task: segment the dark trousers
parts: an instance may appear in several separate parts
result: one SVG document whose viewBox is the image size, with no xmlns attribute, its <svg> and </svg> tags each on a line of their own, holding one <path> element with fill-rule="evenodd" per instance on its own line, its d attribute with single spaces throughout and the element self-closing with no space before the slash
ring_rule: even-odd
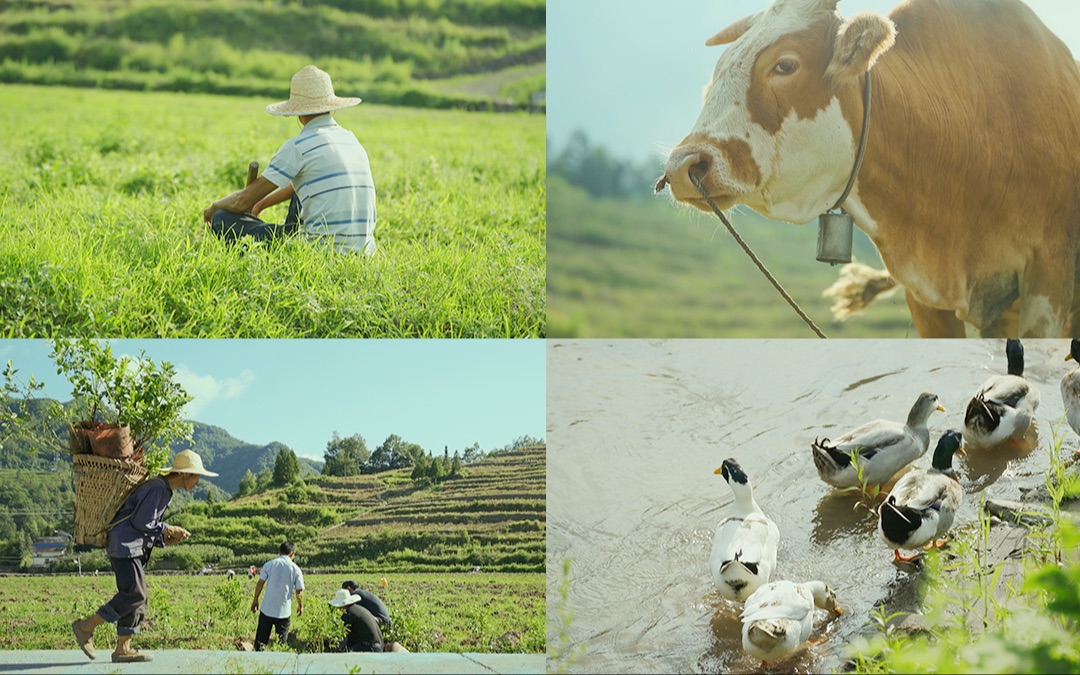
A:
<svg viewBox="0 0 1080 675">
<path fill-rule="evenodd" d="M 375 652 L 380 653 L 384 651 L 384 644 L 376 642 L 363 642 L 351 644 L 348 643 L 348 638 L 344 638 L 339 643 L 336 650 L 338 652 Z"/>
<path fill-rule="evenodd" d="M 117 636 L 133 635 L 139 633 L 139 626 L 145 617 L 148 601 L 148 596 L 144 572 L 144 568 L 150 557 L 150 550 L 141 557 L 135 558 L 109 558 L 115 576 L 117 592 L 110 600 L 99 608 L 97 613 L 108 622 L 117 624 Z"/>
<path fill-rule="evenodd" d="M 267 241 L 295 234 L 299 229 L 300 201 L 295 194 L 291 199 L 288 213 L 284 224 L 275 224 L 267 223 L 252 215 L 234 213 L 220 209 L 213 214 L 210 226 L 211 231 L 228 242 L 233 242 L 246 235 L 257 241 Z"/>
<path fill-rule="evenodd" d="M 268 645 L 270 638 L 271 628 L 275 629 L 278 642 L 285 643 L 289 633 L 291 617 L 279 618 L 270 617 L 260 611 L 254 646 L 255 651 L 261 651 L 263 646 Z"/>
</svg>

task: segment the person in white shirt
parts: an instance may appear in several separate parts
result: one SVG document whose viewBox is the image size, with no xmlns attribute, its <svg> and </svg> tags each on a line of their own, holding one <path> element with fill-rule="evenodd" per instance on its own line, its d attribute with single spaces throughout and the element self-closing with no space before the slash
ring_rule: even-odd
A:
<svg viewBox="0 0 1080 675">
<path fill-rule="evenodd" d="M 279 547 L 279 556 L 265 563 L 259 572 L 259 580 L 256 584 L 250 612 L 260 612 L 254 646 L 255 651 L 261 651 L 262 647 L 269 643 L 271 628 L 275 629 L 278 642 L 286 642 L 289 632 L 292 610 L 292 598 L 295 594 L 297 606 L 297 617 L 303 614 L 302 592 L 304 588 L 303 572 L 294 562 L 295 545 L 285 540 Z M 265 586 L 266 593 L 260 606 L 259 598 Z"/>
<path fill-rule="evenodd" d="M 302 127 L 300 133 L 283 144 L 262 174 L 243 189 L 216 201 L 203 212 L 204 220 L 215 234 L 230 242 L 247 235 L 260 242 L 302 232 L 311 239 L 329 240 L 337 251 L 360 251 L 368 255 L 375 251 L 376 193 L 367 153 L 354 134 L 338 125 L 331 115 L 331 111 L 360 104 L 361 98 L 336 96 L 329 74 L 310 64 L 292 77 L 289 100 L 269 105 L 266 110 L 274 115 L 297 116 Z M 290 200 L 289 213 L 282 225 L 267 223 L 258 218 L 264 208 Z"/>
</svg>

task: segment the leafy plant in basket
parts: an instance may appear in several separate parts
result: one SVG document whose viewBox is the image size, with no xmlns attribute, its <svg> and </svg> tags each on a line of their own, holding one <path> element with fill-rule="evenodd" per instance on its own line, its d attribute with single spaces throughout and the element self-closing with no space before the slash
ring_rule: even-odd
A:
<svg viewBox="0 0 1080 675">
<path fill-rule="evenodd" d="M 57 365 L 57 373 L 65 376 L 71 382 L 79 419 L 72 428 L 91 430 L 103 424 L 127 427 L 133 451 L 132 459 L 140 460 L 153 475 L 167 463 L 170 445 L 176 440 L 192 438 L 192 424 L 181 416 L 183 408 L 192 398 L 175 379 L 175 368 L 168 362 L 156 363 L 142 351 L 137 359 L 128 355 L 116 357 L 109 344 L 89 339 L 54 340 L 51 357 Z"/>
</svg>

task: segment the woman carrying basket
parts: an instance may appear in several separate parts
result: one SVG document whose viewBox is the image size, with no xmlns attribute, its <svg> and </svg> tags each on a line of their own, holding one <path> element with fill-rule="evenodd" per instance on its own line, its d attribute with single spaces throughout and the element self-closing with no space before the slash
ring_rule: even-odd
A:
<svg viewBox="0 0 1080 675">
<path fill-rule="evenodd" d="M 198 484 L 200 476 L 215 476 L 219 475 L 204 469 L 201 458 L 194 451 L 186 450 L 176 454 L 172 466 L 161 469 L 162 475 L 144 482 L 135 488 L 117 512 L 108 535 L 107 553 L 116 579 L 117 593 L 94 614 L 84 619 L 73 622 L 72 629 L 82 651 L 91 659 L 97 658 L 92 641 L 94 629 L 106 621 L 117 625 L 117 644 L 112 656 L 112 662 L 130 662 L 151 661 L 151 656 L 132 649 L 130 643 L 145 616 L 148 597 L 144 571 L 154 546 L 166 546 L 179 543 L 191 535 L 183 528 L 166 524 L 161 519 L 172 498 L 174 490 L 181 488 L 190 491 Z"/>
</svg>

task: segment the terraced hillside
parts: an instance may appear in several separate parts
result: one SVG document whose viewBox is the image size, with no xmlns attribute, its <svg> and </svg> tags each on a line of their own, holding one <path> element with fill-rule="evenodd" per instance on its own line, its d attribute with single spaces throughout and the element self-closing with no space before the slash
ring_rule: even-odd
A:
<svg viewBox="0 0 1080 675">
<path fill-rule="evenodd" d="M 369 559 L 381 569 L 407 571 L 466 571 L 478 566 L 491 571 L 543 571 L 545 551 L 545 448 L 533 446 L 469 465 L 465 476 L 428 489 L 415 489 L 405 470 L 380 474 L 388 487 L 382 492 L 356 491 L 357 496 L 366 496 L 369 505 L 341 524 L 323 531 L 312 565 L 332 565 L 336 560 Z M 328 490 L 341 479 L 311 480 Z"/>
<path fill-rule="evenodd" d="M 489 572 L 543 572 L 545 561 L 546 447 L 523 448 L 466 465 L 464 476 L 430 487 L 419 488 L 410 477 L 411 469 L 400 469 L 377 474 L 346 477 L 312 477 L 304 484 L 223 503 L 191 505 L 172 521 L 193 531 L 189 551 L 211 553 L 217 566 L 261 565 L 283 537 L 296 541 L 302 567 L 327 570 L 363 568 L 389 572 L 467 572 L 478 566 Z"/>
</svg>

